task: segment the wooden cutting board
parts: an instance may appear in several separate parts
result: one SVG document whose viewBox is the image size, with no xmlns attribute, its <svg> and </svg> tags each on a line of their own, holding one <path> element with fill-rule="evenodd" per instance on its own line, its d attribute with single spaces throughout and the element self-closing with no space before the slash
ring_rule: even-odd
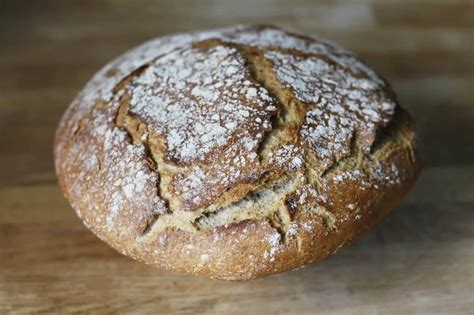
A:
<svg viewBox="0 0 474 315">
<path fill-rule="evenodd" d="M 150 1 L 0 1 L 0 313 L 77 313 L 287 314 L 470 314 L 474 312 L 474 129 L 474 14 L 472 1 L 363 1 L 334 4 L 328 1 Z M 122 256 L 97 239 L 84 227 L 63 198 L 54 176 L 52 156 L 53 133 L 61 115 L 72 98 L 96 70 L 109 60 L 144 40 L 165 34 L 249 22 L 271 22 L 324 36 L 338 42 L 358 53 L 392 83 L 400 101 L 415 116 L 424 145 L 425 168 L 414 190 L 390 215 L 362 238 L 323 262 L 292 272 L 245 283 L 230 283 L 159 271 Z"/>
</svg>

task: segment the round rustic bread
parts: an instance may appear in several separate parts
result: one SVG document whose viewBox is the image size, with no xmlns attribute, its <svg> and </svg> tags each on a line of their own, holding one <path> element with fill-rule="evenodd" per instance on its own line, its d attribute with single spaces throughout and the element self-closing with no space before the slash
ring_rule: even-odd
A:
<svg viewBox="0 0 474 315">
<path fill-rule="evenodd" d="M 398 104 L 392 91 L 385 81 L 348 51 L 327 41 L 269 26 L 240 26 L 221 30 L 171 36 L 152 40 L 114 60 L 96 74 L 74 100 L 64 115 L 56 133 L 55 159 L 58 178 L 65 195 L 85 225 L 101 239 L 125 255 L 163 269 L 231 280 L 247 280 L 300 267 L 329 255 L 371 226 L 392 208 L 414 183 L 420 169 L 411 120 Z"/>
</svg>

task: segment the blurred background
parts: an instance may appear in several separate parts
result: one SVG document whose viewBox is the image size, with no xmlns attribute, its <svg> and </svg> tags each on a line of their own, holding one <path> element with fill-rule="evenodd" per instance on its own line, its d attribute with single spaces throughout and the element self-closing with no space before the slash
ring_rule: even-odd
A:
<svg viewBox="0 0 474 315">
<path fill-rule="evenodd" d="M 73 312 L 108 313 L 347 314 L 469 314 L 474 307 L 474 1 L 449 0 L 343 1 L 266 0 L 260 1 L 204 0 L 200 1 L 50 0 L 0 0 L 0 313 L 62 313 Z M 56 182 L 52 160 L 53 135 L 61 115 L 77 92 L 101 66 L 130 48 L 146 40 L 167 34 L 213 28 L 243 23 L 271 23 L 328 38 L 354 51 L 390 82 L 397 93 L 401 104 L 411 112 L 417 124 L 424 146 L 425 168 L 414 190 L 394 212 L 358 241 L 321 263 L 293 272 L 245 283 L 229 283 L 158 271 L 121 256 L 88 232 L 63 198 Z"/>
</svg>

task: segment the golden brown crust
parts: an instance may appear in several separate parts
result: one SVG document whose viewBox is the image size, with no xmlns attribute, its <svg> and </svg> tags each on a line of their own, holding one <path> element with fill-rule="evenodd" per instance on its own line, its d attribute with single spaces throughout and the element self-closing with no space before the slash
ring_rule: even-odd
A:
<svg viewBox="0 0 474 315">
<path fill-rule="evenodd" d="M 164 269 L 230 280 L 246 280 L 297 268 L 327 256 L 371 226 L 394 206 L 413 184 L 420 169 L 412 124 L 408 115 L 398 106 L 388 85 L 369 68 L 343 49 L 324 41 L 286 32 L 273 27 L 255 26 L 167 37 L 147 43 L 114 61 L 97 74 L 73 102 L 64 116 L 56 134 L 55 158 L 59 182 L 66 196 L 87 227 L 121 253 Z"/>
</svg>

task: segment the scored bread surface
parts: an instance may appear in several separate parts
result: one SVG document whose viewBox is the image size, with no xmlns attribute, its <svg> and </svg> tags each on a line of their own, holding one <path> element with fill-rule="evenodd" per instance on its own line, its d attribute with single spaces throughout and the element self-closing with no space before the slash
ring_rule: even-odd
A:
<svg viewBox="0 0 474 315">
<path fill-rule="evenodd" d="M 96 74 L 74 100 L 64 115 L 57 130 L 55 152 L 58 178 L 68 200 L 89 229 L 123 254 L 164 269 L 232 280 L 245 280 L 296 268 L 325 257 L 372 225 L 394 206 L 413 184 L 419 171 L 419 161 L 412 124 L 408 114 L 400 108 L 390 87 L 372 70 L 346 50 L 329 42 L 268 26 L 239 26 L 221 30 L 170 36 L 148 42 L 113 61 Z"/>
</svg>

